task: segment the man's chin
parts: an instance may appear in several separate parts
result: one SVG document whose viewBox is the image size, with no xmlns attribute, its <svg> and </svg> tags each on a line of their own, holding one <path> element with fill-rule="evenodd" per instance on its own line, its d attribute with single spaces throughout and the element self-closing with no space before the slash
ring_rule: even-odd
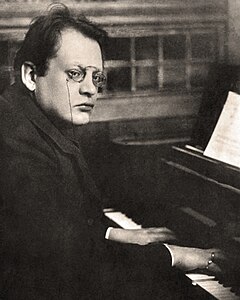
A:
<svg viewBox="0 0 240 300">
<path fill-rule="evenodd" d="M 73 124 L 76 125 L 84 125 L 89 123 L 90 119 L 90 115 L 86 113 L 84 114 L 80 115 L 82 116 L 76 116 L 75 119 L 73 115 Z"/>
</svg>

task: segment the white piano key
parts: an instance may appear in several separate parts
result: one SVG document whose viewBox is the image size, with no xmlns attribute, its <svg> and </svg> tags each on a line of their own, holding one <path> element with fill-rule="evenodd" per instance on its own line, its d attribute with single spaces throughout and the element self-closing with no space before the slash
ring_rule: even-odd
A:
<svg viewBox="0 0 240 300">
<path fill-rule="evenodd" d="M 123 228 L 126 229 L 137 229 L 142 228 L 142 226 L 137 224 L 132 220 L 122 213 L 118 211 L 110 211 L 109 209 L 105 211 L 104 212 L 105 216 L 107 217 Z"/>
<path fill-rule="evenodd" d="M 199 281 L 210 280 L 215 279 L 215 276 L 211 275 L 204 274 L 192 273 L 187 273 L 186 276 L 188 277 L 193 281 Z"/>
</svg>

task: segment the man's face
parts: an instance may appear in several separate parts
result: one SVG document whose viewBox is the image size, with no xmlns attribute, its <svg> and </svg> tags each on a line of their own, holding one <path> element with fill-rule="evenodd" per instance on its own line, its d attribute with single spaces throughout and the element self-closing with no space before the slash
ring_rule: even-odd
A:
<svg viewBox="0 0 240 300">
<path fill-rule="evenodd" d="M 102 71 L 103 66 L 101 50 L 99 44 L 95 41 L 86 37 L 79 32 L 73 29 L 67 29 L 62 32 L 60 42 L 60 47 L 55 57 L 49 60 L 48 69 L 45 76 L 40 76 L 36 78 L 36 99 L 41 108 L 48 114 L 52 115 L 67 121 L 72 122 L 77 125 L 85 124 L 89 122 L 89 118 L 97 99 L 97 87 L 93 84 L 92 77 L 92 73 L 98 71 L 96 70 Z M 86 75 L 80 83 L 73 80 L 70 76 L 76 76 L 80 70 L 80 67 L 83 68 L 89 67 L 86 70 Z"/>
</svg>

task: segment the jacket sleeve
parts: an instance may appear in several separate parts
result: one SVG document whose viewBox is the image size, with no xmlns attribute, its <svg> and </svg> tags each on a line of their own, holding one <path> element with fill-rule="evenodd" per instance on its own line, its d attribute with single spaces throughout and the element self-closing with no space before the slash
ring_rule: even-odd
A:
<svg viewBox="0 0 240 300">
<path fill-rule="evenodd" d="M 125 244 L 109 241 L 108 240 L 109 246 L 110 244 L 113 250 L 113 255 L 121 261 L 135 265 L 141 265 L 142 267 L 152 265 L 154 269 L 156 266 L 159 270 L 159 272 L 165 273 L 172 269 L 171 265 L 172 259 L 171 261 L 171 256 L 168 250 L 164 245 L 160 243 L 156 243 L 150 244 L 144 246 L 133 244 Z M 109 252 L 112 253 L 112 251 Z"/>
</svg>

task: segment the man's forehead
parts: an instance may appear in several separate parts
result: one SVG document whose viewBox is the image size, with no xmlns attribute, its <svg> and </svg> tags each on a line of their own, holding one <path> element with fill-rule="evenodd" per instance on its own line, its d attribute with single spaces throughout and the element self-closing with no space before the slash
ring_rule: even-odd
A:
<svg viewBox="0 0 240 300">
<path fill-rule="evenodd" d="M 65 60 L 65 62 L 77 65 L 81 65 L 85 66 L 90 65 L 94 66 L 99 69 L 103 68 L 102 67 L 102 55 L 100 47 L 97 41 L 94 40 L 85 36 L 80 32 L 79 32 L 74 29 L 65 29 L 61 34 L 59 48 L 57 52 L 57 57 L 61 59 Z"/>
</svg>

